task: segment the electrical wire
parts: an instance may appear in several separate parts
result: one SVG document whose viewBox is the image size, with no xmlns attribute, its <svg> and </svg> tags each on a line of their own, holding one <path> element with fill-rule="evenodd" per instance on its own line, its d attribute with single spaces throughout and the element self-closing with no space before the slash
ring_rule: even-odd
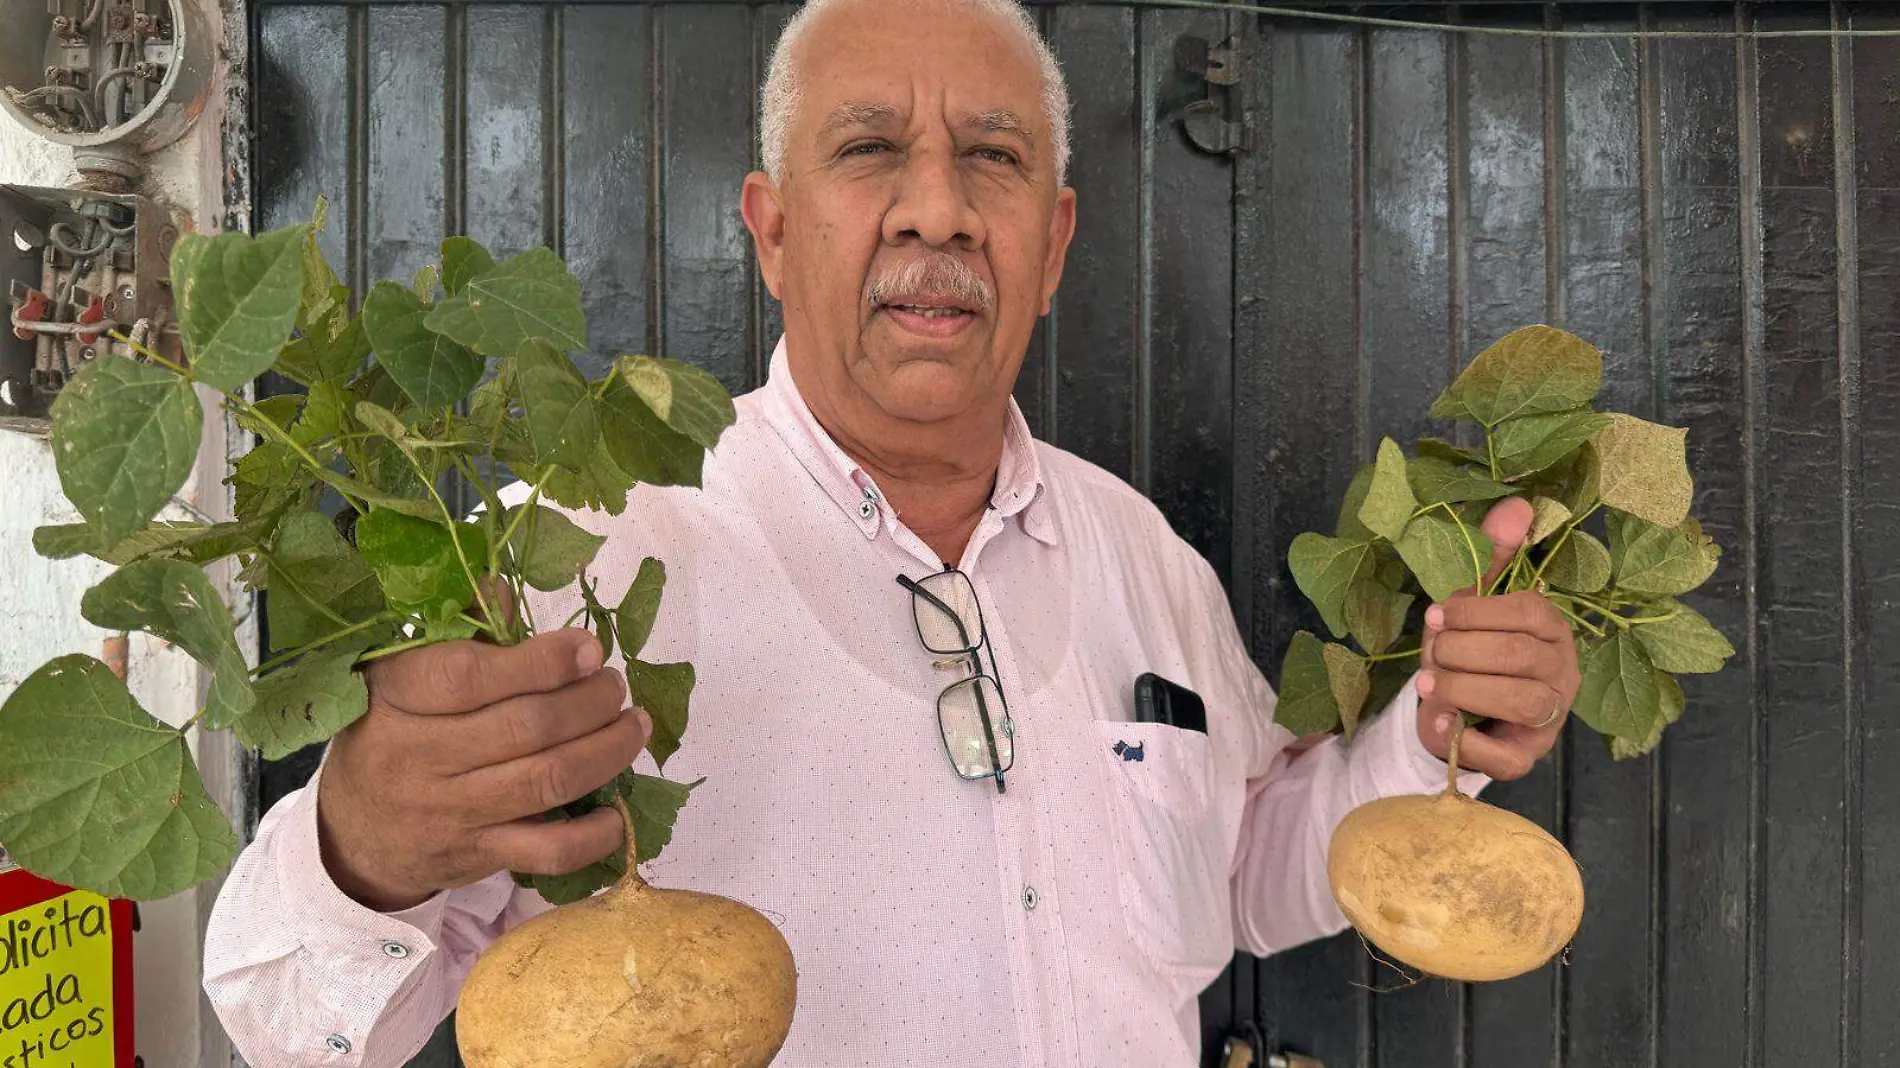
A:
<svg viewBox="0 0 1900 1068">
<path fill-rule="evenodd" d="M 1391 29 L 1427 31 L 1472 35 L 1569 40 L 1719 40 L 1723 41 L 1818 38 L 1900 38 L 1900 26 L 1874 29 L 1792 29 L 1713 31 L 1671 30 L 1561 30 L 1435 22 L 1379 17 L 1313 9 L 1272 6 L 1249 3 L 1227 3 L 1216 0 L 1098 0 L 1109 5 L 1213 11 L 1261 15 Z"/>
</svg>

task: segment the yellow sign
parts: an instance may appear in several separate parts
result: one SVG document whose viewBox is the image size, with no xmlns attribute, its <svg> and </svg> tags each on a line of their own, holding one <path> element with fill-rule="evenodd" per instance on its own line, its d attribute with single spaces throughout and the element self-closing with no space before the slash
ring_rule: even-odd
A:
<svg viewBox="0 0 1900 1068">
<path fill-rule="evenodd" d="M 0 1068 L 113 1068 L 115 1051 L 113 1028 L 113 933 L 107 899 L 87 891 L 73 891 L 0 916 Z"/>
</svg>

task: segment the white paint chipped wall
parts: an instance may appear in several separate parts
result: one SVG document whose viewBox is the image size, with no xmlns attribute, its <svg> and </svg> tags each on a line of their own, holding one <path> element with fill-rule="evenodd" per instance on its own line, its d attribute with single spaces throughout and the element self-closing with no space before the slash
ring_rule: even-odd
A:
<svg viewBox="0 0 1900 1068">
<path fill-rule="evenodd" d="M 0 701 L 47 659 L 74 652 L 100 656 L 108 634 L 86 622 L 77 610 L 81 594 L 111 571 L 91 558 L 57 561 L 40 558 L 32 549 L 32 530 L 42 524 L 78 522 L 80 517 L 62 495 L 47 439 L 0 429 L 0 557 L 12 570 L 0 584 Z M 232 1063 L 229 1049 L 199 994 L 203 915 L 214 887 L 141 906 L 142 929 L 135 939 L 138 1053 L 151 1068 L 225 1068 Z M 182 210 L 191 219 L 215 223 L 221 216 L 218 103 L 222 88 L 213 88 L 212 107 L 188 135 L 149 160 L 144 193 Z M 205 678 L 193 660 L 164 643 L 141 634 L 130 636 L 127 683 L 144 708 L 170 723 L 182 723 L 197 710 Z M 36 138 L 0 113 L 0 183 L 63 187 L 73 182 L 71 151 Z M 199 468 L 178 495 L 193 508 L 216 516 L 228 512 L 222 483 L 225 427 L 209 404 Z M 198 747 L 214 796 L 230 810 L 232 790 L 221 785 L 229 753 L 222 737 Z M 241 617 L 249 612 L 248 598 L 236 597 L 227 575 L 211 574 Z M 204 0 L 210 26 L 220 24 L 215 1 Z M 183 508 L 167 518 L 189 518 Z"/>
</svg>

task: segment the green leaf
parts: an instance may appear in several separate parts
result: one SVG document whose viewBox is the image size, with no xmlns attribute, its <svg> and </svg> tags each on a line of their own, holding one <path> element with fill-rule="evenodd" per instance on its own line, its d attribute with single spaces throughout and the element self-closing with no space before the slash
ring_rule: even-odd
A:
<svg viewBox="0 0 1900 1068">
<path fill-rule="evenodd" d="M 1357 579 L 1371 566 L 1372 552 L 1369 544 L 1327 537 L 1309 532 L 1298 535 L 1289 549 L 1289 565 L 1298 587 L 1312 601 L 1335 636 L 1344 636 L 1348 631 L 1346 612 L 1347 595 Z"/>
<path fill-rule="evenodd" d="M 234 487 L 235 511 L 241 519 L 263 521 L 288 507 L 304 493 L 314 475 L 305 468 L 293 449 L 279 442 L 267 442 L 254 448 L 238 460 L 229 479 Z"/>
<path fill-rule="evenodd" d="M 1381 537 L 1397 543 L 1419 505 L 1408 481 L 1406 459 L 1400 447 L 1390 437 L 1381 441 L 1374 475 L 1366 499 L 1359 511 L 1359 517 L 1366 526 Z"/>
<path fill-rule="evenodd" d="M 1644 615 L 1668 616 L 1655 623 L 1634 623 L 1630 629 L 1657 668 L 1670 673 L 1712 673 L 1720 671 L 1735 649 L 1725 636 L 1702 615 L 1689 606 L 1669 599 L 1645 608 Z"/>
<path fill-rule="evenodd" d="M 602 441 L 590 452 L 586 464 L 578 471 L 555 467 L 541 483 L 543 496 L 566 508 L 604 511 L 613 516 L 619 516 L 626 508 L 628 491 L 635 482 L 617 467 L 609 454 L 606 442 Z"/>
<path fill-rule="evenodd" d="M 1367 661 L 1343 646 L 1329 643 L 1322 647 L 1322 656 L 1331 689 L 1346 737 L 1350 739 L 1355 735 L 1370 687 Z"/>
<path fill-rule="evenodd" d="M 657 858 L 670 842 L 679 811 L 692 791 L 706 780 L 682 784 L 628 770 L 583 800 L 565 807 L 561 815 L 572 817 L 612 804 L 616 795 L 625 799 L 632 817 L 637 864 L 646 864 Z M 577 872 L 556 876 L 514 874 L 517 885 L 537 890 L 551 904 L 559 905 L 578 901 L 616 882 L 625 871 L 625 852 L 624 848 Z"/>
<path fill-rule="evenodd" d="M 295 323 L 298 329 L 308 332 L 311 325 L 328 315 L 336 305 L 335 292 L 340 286 L 340 281 L 328 263 L 316 236 L 327 228 L 328 203 L 326 198 L 318 197 L 312 221 L 305 234 L 300 255 L 300 304 Z M 345 304 L 349 292 L 345 289 Z"/>
<path fill-rule="evenodd" d="M 1397 546 L 1399 553 L 1432 601 L 1443 602 L 1456 592 L 1476 586 L 1491 558 L 1491 545 L 1487 536 L 1475 526 L 1461 525 L 1439 515 L 1425 515 L 1411 522 Z"/>
<path fill-rule="evenodd" d="M 1611 571 L 1611 553 L 1594 537 L 1582 529 L 1573 529 L 1563 543 L 1549 558 L 1544 567 L 1543 578 L 1556 588 L 1576 593 L 1587 594 L 1602 590 L 1608 583 Z"/>
<path fill-rule="evenodd" d="M 406 422 L 413 422 L 423 414 L 406 392 L 396 383 L 385 366 L 378 362 L 350 381 L 349 390 L 353 401 L 367 400 L 377 404 L 404 418 Z"/>
<path fill-rule="evenodd" d="M 271 593 L 265 602 L 271 643 L 275 649 L 294 649 L 385 611 L 383 594 L 363 556 L 352 550 L 337 531 L 334 521 L 315 510 L 303 510 L 290 514 L 282 523 L 268 561 L 268 582 Z"/>
<path fill-rule="evenodd" d="M 1373 576 L 1362 576 L 1353 585 L 1345 600 L 1344 615 L 1348 630 L 1367 653 L 1376 655 L 1385 652 L 1403 632 L 1407 615 L 1415 599 L 1410 595 L 1395 591 Z"/>
<path fill-rule="evenodd" d="M 1658 681 L 1660 677 L 1639 642 L 1627 630 L 1619 630 L 1604 639 L 1586 644 L 1581 660 L 1582 679 L 1574 707 L 1576 714 L 1600 734 L 1615 736 L 1629 742 L 1642 743 L 1648 739 L 1653 726 L 1662 715 L 1662 691 Z"/>
<path fill-rule="evenodd" d="M 380 435 L 401 449 L 406 445 L 410 436 L 408 427 L 394 414 L 370 401 L 360 401 L 355 407 L 356 418 L 368 431 Z"/>
<path fill-rule="evenodd" d="M 1673 596 L 1698 588 L 1713 574 L 1721 555 L 1721 549 L 1703 533 L 1700 524 L 1691 517 L 1674 527 L 1661 526 L 1637 517 L 1612 511 L 1606 517 L 1612 564 L 1618 591 L 1655 596 Z"/>
<path fill-rule="evenodd" d="M 1687 517 L 1693 494 L 1693 482 L 1686 463 L 1686 430 L 1652 423 L 1619 413 L 1612 413 L 1610 425 L 1598 432 L 1583 455 L 1589 470 L 1588 481 L 1595 483 L 1597 495 L 1606 506 L 1636 515 L 1664 527 L 1675 527 Z"/>
<path fill-rule="evenodd" d="M 184 560 L 199 566 L 255 545 L 250 529 L 241 523 L 230 522 L 217 524 L 156 522 L 114 546 L 103 546 L 91 528 L 83 524 L 38 527 L 33 533 L 34 546 L 39 555 L 52 559 L 63 559 L 81 555 L 89 555 L 115 566 L 122 566 L 147 557 L 164 557 Z"/>
<path fill-rule="evenodd" d="M 411 283 L 410 290 L 418 299 L 426 304 L 434 301 L 440 280 L 440 272 L 434 264 L 426 264 L 418 270 Z"/>
<path fill-rule="evenodd" d="M 26 678 L 0 708 L 0 841 L 24 868 L 56 882 L 113 897 L 152 901 L 185 890 L 224 870 L 236 858 L 237 844 L 228 820 L 206 794 L 183 735 L 145 713 L 109 667 L 90 657 L 74 654 L 53 659 Z"/>
<path fill-rule="evenodd" d="M 1358 516 L 1369 494 L 1376 471 L 1376 464 L 1364 464 L 1358 469 L 1349 485 L 1335 523 L 1334 536 L 1350 541 L 1371 542 L 1379 536 L 1365 525 Z"/>
<path fill-rule="evenodd" d="M 106 543 L 117 544 L 145 526 L 181 487 L 191 471 L 200 445 L 202 408 L 188 381 L 159 367 L 111 356 L 90 362 L 58 393 L 51 408 L 53 457 L 64 494 Z"/>
<path fill-rule="evenodd" d="M 1496 500 L 1516 493 L 1514 488 L 1492 480 L 1477 472 L 1430 457 L 1420 457 L 1411 461 L 1407 468 L 1410 485 L 1421 504 L 1454 503 Z"/>
<path fill-rule="evenodd" d="M 601 431 L 614 466 L 637 482 L 653 485 L 700 485 L 705 451 L 699 444 L 666 426 L 620 377 L 616 376 L 608 385 L 600 407 Z"/>
<path fill-rule="evenodd" d="M 1473 464 L 1485 467 L 1488 471 L 1489 459 L 1484 450 L 1463 447 L 1440 439 L 1427 437 L 1420 440 L 1415 451 L 1418 457 L 1436 459 L 1454 466 Z"/>
<path fill-rule="evenodd" d="M 444 241 L 442 248 L 443 267 L 442 281 L 447 294 L 451 296 L 458 295 L 470 280 L 493 270 L 496 265 L 492 255 L 480 244 L 465 236 L 453 236 Z"/>
<path fill-rule="evenodd" d="M 1510 419 L 1498 425 L 1492 433 L 1500 474 L 1508 481 L 1514 481 L 1545 470 L 1573 454 L 1611 422 L 1610 417 L 1585 409 L 1534 415 Z"/>
<path fill-rule="evenodd" d="M 655 415 L 670 428 L 688 437 L 706 449 L 713 449 L 726 428 L 732 425 L 736 417 L 734 404 L 729 394 L 714 376 L 700 368 L 665 358 L 642 356 L 622 356 L 616 362 L 616 369 Z"/>
<path fill-rule="evenodd" d="M 423 325 L 431 313 L 430 306 L 396 283 L 380 282 L 372 289 L 365 303 L 363 321 L 379 363 L 408 396 L 424 409 L 449 406 L 464 398 L 480 380 L 485 365 L 481 356 Z"/>
<path fill-rule="evenodd" d="M 284 347 L 272 369 L 305 386 L 311 386 L 322 381 L 344 381 L 360 369 L 371 352 L 371 344 L 361 319 L 350 315 L 350 290 L 336 284 L 325 302 L 311 314 L 315 317 L 300 325 L 303 335 Z"/>
<path fill-rule="evenodd" d="M 553 592 L 572 584 L 581 571 L 592 562 L 605 537 L 593 534 L 576 525 L 564 513 L 537 504 L 531 517 L 520 521 L 509 544 L 515 554 L 523 579 L 531 586 L 544 592 Z M 522 508 L 518 506 L 506 512 L 506 524 L 514 524 Z M 532 538 L 528 531 L 532 524 Z"/>
<path fill-rule="evenodd" d="M 302 395 L 288 394 L 259 399 L 253 403 L 249 411 L 240 411 L 233 413 L 234 421 L 247 430 L 261 436 L 269 435 L 272 428 L 286 432 L 296 419 L 306 401 Z"/>
<path fill-rule="evenodd" d="M 616 612 L 616 626 L 622 655 L 630 662 L 637 658 L 649 638 L 657 617 L 667 577 L 664 563 L 651 557 L 643 560 L 637 575 L 624 596 Z"/>
<path fill-rule="evenodd" d="M 1343 724 L 1338 698 L 1334 690 L 1325 650 L 1326 644 L 1308 631 L 1299 631 L 1293 638 L 1283 662 L 1273 721 L 1299 737 L 1329 732 L 1340 728 Z"/>
<path fill-rule="evenodd" d="M 478 524 L 456 523 L 453 532 L 444 524 L 379 508 L 360 518 L 356 525 L 356 543 L 392 607 L 400 611 L 419 614 L 431 621 L 449 619 L 469 607 L 476 599 L 468 570 L 479 572 L 485 567 L 488 547 L 485 533 Z M 455 546 L 460 542 L 462 556 L 458 557 Z"/>
<path fill-rule="evenodd" d="M 1541 543 L 1569 522 L 1572 513 L 1564 504 L 1551 498 L 1539 496 L 1532 499 L 1534 519 L 1527 543 L 1532 546 Z"/>
<path fill-rule="evenodd" d="M 695 684 L 695 670 L 691 663 L 650 664 L 636 660 L 627 661 L 627 679 L 630 702 L 648 712 L 654 729 L 646 747 L 660 769 L 677 750 L 687 728 L 690 696 Z"/>
<path fill-rule="evenodd" d="M 1378 581 L 1388 589 L 1396 593 L 1405 593 L 1412 584 L 1412 575 L 1401 559 L 1397 558 L 1395 549 L 1391 549 L 1393 556 L 1388 559 L 1382 559 L 1375 572 Z M 1375 558 L 1380 550 L 1375 547 Z"/>
<path fill-rule="evenodd" d="M 254 237 L 239 233 L 180 235 L 169 260 L 177 318 L 195 379 L 233 393 L 270 368 L 289 339 L 303 298 L 302 258 L 310 227 L 299 224 Z"/>
<path fill-rule="evenodd" d="M 561 350 L 581 350 L 587 347 L 584 315 L 579 282 L 552 250 L 536 247 L 468 280 L 460 292 L 445 299 L 430 312 L 425 323 L 430 330 L 444 334 L 479 353 L 500 358 L 513 355 L 535 340 Z"/>
<path fill-rule="evenodd" d="M 290 665 L 276 669 L 256 681 L 256 702 L 252 710 L 233 725 L 236 736 L 246 747 L 258 750 L 265 760 L 280 760 L 305 747 L 324 742 L 367 712 L 368 698 L 364 677 L 354 669 L 355 659 L 374 642 L 372 637 L 360 635 L 304 655 Z"/>
<path fill-rule="evenodd" d="M 1432 405 L 1429 414 L 1436 418 L 1468 418 L 1489 427 L 1515 417 L 1573 409 L 1587 404 L 1600 389 L 1603 365 L 1601 352 L 1580 337 L 1547 326 L 1537 325 L 1516 330 L 1481 352 Z"/>
<path fill-rule="evenodd" d="M 1656 678 L 1660 699 L 1660 713 L 1652 723 L 1648 734 L 1640 741 L 1631 741 L 1621 737 L 1611 737 L 1608 744 L 1614 760 L 1631 759 L 1648 753 L 1659 743 L 1664 729 L 1678 720 L 1685 705 L 1685 698 L 1680 684 L 1668 675 L 1659 673 Z"/>
<path fill-rule="evenodd" d="M 571 360 L 565 354 L 541 342 L 530 342 L 503 364 L 503 375 L 512 394 L 520 399 L 524 409 L 524 420 L 538 460 L 574 470 L 584 466 L 601 433 L 600 422 L 591 391 Z"/>
<path fill-rule="evenodd" d="M 252 706 L 248 664 L 236 643 L 232 618 L 224 602 L 199 567 L 180 560 L 153 559 L 123 567 L 81 596 L 81 615 L 90 623 L 111 631 L 146 631 L 178 646 L 213 672 L 205 708 L 208 729 L 226 728 Z"/>
<path fill-rule="evenodd" d="M 336 436 L 346 431 L 352 396 L 335 381 L 323 380 L 310 387 L 303 413 L 297 424 L 292 429 L 292 436 L 303 444 Z"/>
</svg>

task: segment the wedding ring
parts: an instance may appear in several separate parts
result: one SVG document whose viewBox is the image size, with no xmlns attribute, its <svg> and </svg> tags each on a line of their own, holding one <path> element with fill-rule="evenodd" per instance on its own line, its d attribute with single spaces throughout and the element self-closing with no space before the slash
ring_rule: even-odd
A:
<svg viewBox="0 0 1900 1068">
<path fill-rule="evenodd" d="M 1563 710 L 1562 704 L 1558 704 L 1553 709 L 1550 715 L 1543 721 L 1535 725 L 1535 729 L 1542 729 L 1547 727 L 1554 723 Z"/>
</svg>

